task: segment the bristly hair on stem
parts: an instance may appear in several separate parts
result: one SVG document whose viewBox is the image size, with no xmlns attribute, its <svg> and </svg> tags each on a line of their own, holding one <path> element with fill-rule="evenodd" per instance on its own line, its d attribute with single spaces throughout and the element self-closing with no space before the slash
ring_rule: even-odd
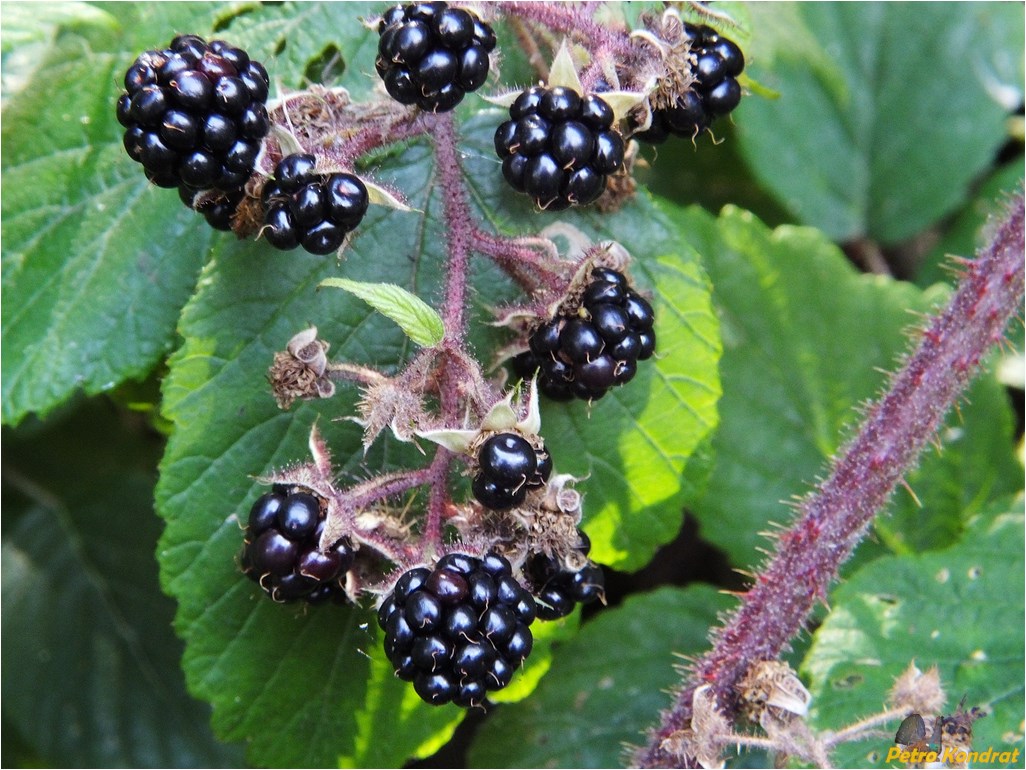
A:
<svg viewBox="0 0 1026 770">
<path fill-rule="evenodd" d="M 815 603 L 825 597 L 839 570 L 904 476 L 913 468 L 921 452 L 974 377 L 986 353 L 1001 342 L 1011 319 L 1021 318 L 1024 289 L 1024 205 L 1021 191 L 1011 202 L 976 259 L 964 262 L 960 284 L 947 307 L 926 324 L 916 347 L 890 381 L 888 391 L 868 408 L 854 439 L 839 452 L 825 481 L 799 503 L 794 524 L 778 536 L 774 553 L 764 565 L 738 607 L 712 636 L 713 648 L 691 665 L 670 709 L 663 713 L 660 724 L 649 733 L 649 743 L 634 754 L 631 765 L 639 767 L 694 767 L 696 760 L 684 744 L 680 754 L 669 749 L 668 737 L 690 726 L 694 691 L 708 684 L 720 710 L 730 720 L 738 714 L 735 688 L 752 662 L 776 659 L 803 628 Z"/>
</svg>

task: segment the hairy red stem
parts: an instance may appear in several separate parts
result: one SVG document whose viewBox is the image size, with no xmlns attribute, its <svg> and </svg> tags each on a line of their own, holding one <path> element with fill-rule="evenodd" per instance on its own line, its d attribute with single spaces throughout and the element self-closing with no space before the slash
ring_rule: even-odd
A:
<svg viewBox="0 0 1026 770">
<path fill-rule="evenodd" d="M 452 114 L 438 115 L 434 125 L 436 171 L 442 191 L 444 217 L 447 227 L 447 246 L 448 252 L 446 286 L 446 294 L 442 314 L 444 325 L 451 344 L 458 345 L 463 338 L 466 320 L 464 313 L 466 302 L 467 280 L 469 254 L 474 237 L 473 220 L 462 179 L 463 173 L 457 150 L 458 138 Z"/>
<path fill-rule="evenodd" d="M 870 407 L 854 440 L 838 456 L 827 479 L 800 503 L 796 523 L 777 540 L 776 549 L 733 614 L 712 637 L 714 648 L 692 665 L 671 709 L 663 713 L 661 724 L 650 733 L 648 745 L 637 752 L 631 764 L 642 768 L 696 766 L 694 757 L 673 755 L 664 740 L 690 724 L 693 693 L 698 686 L 710 684 L 725 715 L 732 719 L 736 711 L 734 688 L 754 661 L 776 659 L 802 629 L 815 603 L 825 597 L 841 566 L 864 535 L 875 514 L 884 506 L 897 484 L 914 465 L 920 453 L 972 379 L 984 355 L 1002 339 L 1008 322 L 1022 312 L 1024 285 L 1023 196 L 1017 194 L 989 242 L 972 261 L 966 261 L 959 286 L 947 308 L 927 325 L 915 350 L 892 380 L 889 391 Z"/>
</svg>

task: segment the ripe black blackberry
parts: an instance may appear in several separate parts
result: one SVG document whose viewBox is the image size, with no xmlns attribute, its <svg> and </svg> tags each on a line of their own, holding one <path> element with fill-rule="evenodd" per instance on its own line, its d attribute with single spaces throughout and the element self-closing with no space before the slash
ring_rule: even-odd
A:
<svg viewBox="0 0 1026 770">
<path fill-rule="evenodd" d="M 544 447 L 537 449 L 524 437 L 516 433 L 501 433 L 492 436 L 484 442 L 478 452 L 477 460 L 479 469 L 473 481 L 472 490 L 476 499 L 487 508 L 500 511 L 509 509 L 523 503 L 529 489 L 541 487 L 548 479 L 552 470 L 552 459 Z"/>
<path fill-rule="evenodd" d="M 230 194 L 241 191 L 252 173 L 262 140 L 270 126 L 265 104 L 268 93 L 268 75 L 261 63 L 250 60 L 246 52 L 221 40 L 207 41 L 195 35 L 178 35 L 166 49 L 144 51 L 124 75 L 125 90 L 117 101 L 117 119 L 125 129 L 123 144 L 130 157 L 143 165 L 147 178 L 160 187 L 181 187 L 183 203 L 198 191 L 220 190 L 224 204 L 236 199 Z M 219 213 L 213 218 L 220 223 L 231 216 Z"/>
<path fill-rule="evenodd" d="M 315 169 L 316 161 L 313 155 L 296 153 L 284 157 L 277 165 L 273 178 L 265 184 L 262 194 L 264 209 L 264 236 L 270 245 L 283 250 L 290 250 L 301 244 L 309 252 L 320 255 L 328 254 L 339 249 L 348 233 L 357 227 L 366 212 L 369 202 L 367 188 L 356 175 L 345 173 L 318 174 Z"/>
<path fill-rule="evenodd" d="M 245 533 L 244 547 L 241 559 L 243 572 L 277 602 L 291 602 L 301 599 L 314 605 L 330 600 L 340 603 L 346 601 L 344 586 L 347 573 L 354 561 L 354 550 L 348 538 L 341 539 L 328 552 L 321 552 L 318 546 L 325 524 L 324 505 L 319 497 L 306 490 L 275 485 L 274 490 L 259 497 L 251 509 Z"/>
<path fill-rule="evenodd" d="M 550 211 L 560 211 L 575 205 L 586 205 L 596 200 L 605 189 L 607 176 L 621 168 L 624 160 L 624 144 L 620 135 L 612 128 L 614 117 L 613 109 L 598 95 L 590 94 L 583 97 L 572 89 L 560 86 L 549 89 L 537 86 L 525 90 L 509 108 L 510 119 L 499 125 L 494 136 L 494 147 L 502 163 L 503 176 L 513 189 L 531 196 L 540 208 Z"/>
<path fill-rule="evenodd" d="M 576 571 L 568 569 L 553 557 L 538 553 L 530 555 L 525 564 L 525 569 L 537 606 L 537 617 L 543 620 L 554 620 L 569 615 L 578 603 L 590 603 L 604 594 L 604 576 L 600 566 L 589 560 L 584 561 L 583 566 Z M 582 530 L 578 529 L 578 542 L 576 552 L 580 558 L 586 558 L 591 548 L 590 540 Z"/>
<path fill-rule="evenodd" d="M 632 136 L 640 141 L 655 144 L 663 142 L 670 134 L 691 138 L 709 127 L 715 119 L 732 111 L 739 103 L 742 93 L 737 77 L 743 71 L 745 64 L 743 53 L 735 43 L 709 27 L 684 24 L 684 33 L 691 41 L 691 53 L 693 57 L 693 71 L 696 79 L 692 90 L 678 96 L 673 105 L 653 111 L 650 129 Z"/>
<path fill-rule="evenodd" d="M 581 299 L 581 307 L 573 315 L 556 317 L 540 325 L 529 338 L 529 350 L 515 357 L 511 363 L 517 375 L 527 379 L 538 373 L 538 389 L 545 395 L 556 400 L 584 399 L 591 400 L 601 398 L 611 387 L 626 384 L 636 375 L 638 361 L 650 358 L 655 349 L 654 314 L 651 305 L 632 288 L 623 273 L 607 268 L 594 268 Z"/>
<path fill-rule="evenodd" d="M 465 94 L 476 90 L 485 82 L 489 69 L 489 53 L 495 49 L 496 38 L 492 28 L 470 11 L 441 2 L 420 2 L 404 6 L 396 6 L 385 13 L 379 23 L 379 53 L 374 65 L 388 93 L 402 104 L 415 104 L 429 112 L 445 112 L 454 109 L 462 100 Z"/>
<path fill-rule="evenodd" d="M 433 569 L 418 567 L 404 573 L 378 610 L 378 624 L 384 632 L 384 649 L 399 678 L 413 683 L 417 694 L 429 704 L 440 705 L 450 701 L 465 708 L 480 705 L 488 692 L 504 688 L 511 680 L 515 670 L 532 651 L 533 637 L 529 627 L 536 617 L 536 607 L 532 595 L 513 578 L 510 563 L 503 557 L 492 552 L 480 558 L 458 553 L 442 556 Z"/>
</svg>

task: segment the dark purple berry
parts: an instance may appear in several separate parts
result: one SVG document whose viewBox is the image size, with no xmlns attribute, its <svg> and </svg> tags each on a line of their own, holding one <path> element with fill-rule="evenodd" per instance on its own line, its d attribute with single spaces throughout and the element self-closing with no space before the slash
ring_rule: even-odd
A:
<svg viewBox="0 0 1026 770">
<path fill-rule="evenodd" d="M 482 446 L 477 457 L 481 473 L 503 486 L 511 487 L 521 484 L 535 473 L 537 463 L 534 449 L 530 443 L 521 436 L 511 433 L 503 433 L 491 437 Z"/>
<path fill-rule="evenodd" d="M 547 91 L 542 98 L 537 111 L 547 119 L 554 122 L 563 122 L 577 119 L 580 115 L 582 100 L 578 93 L 567 87 L 557 86 Z"/>
<path fill-rule="evenodd" d="M 288 207 L 284 205 L 273 205 L 266 210 L 262 232 L 268 243 L 279 250 L 290 250 L 299 245 L 298 231 Z"/>
<path fill-rule="evenodd" d="M 603 341 L 597 330 L 590 323 L 578 318 L 572 318 L 565 324 L 560 335 L 560 347 L 562 352 L 568 356 L 570 360 L 576 363 L 584 363 L 600 355 L 604 345 Z"/>
<path fill-rule="evenodd" d="M 283 494 L 271 492 L 263 495 L 255 501 L 250 511 L 248 522 L 248 529 L 252 535 L 258 536 L 277 522 L 278 513 L 287 498 Z"/>
<path fill-rule="evenodd" d="M 314 532 L 320 518 L 320 504 L 318 498 L 306 493 L 298 493 L 289 496 L 287 502 L 279 511 L 278 527 L 283 534 L 295 540 L 304 539 Z"/>
<path fill-rule="evenodd" d="M 297 544 L 276 530 L 272 529 L 264 532 L 254 543 L 250 554 L 252 562 L 257 571 L 261 573 L 265 572 L 277 575 L 283 575 L 289 573 L 293 568 L 298 550 Z"/>
</svg>

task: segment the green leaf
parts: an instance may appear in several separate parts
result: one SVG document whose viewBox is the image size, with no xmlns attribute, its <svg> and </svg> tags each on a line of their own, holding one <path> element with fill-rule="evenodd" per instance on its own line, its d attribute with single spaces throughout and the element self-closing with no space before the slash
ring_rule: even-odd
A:
<svg viewBox="0 0 1026 770">
<path fill-rule="evenodd" d="M 197 272 L 213 236 L 201 217 L 184 209 L 174 192 L 153 188 L 121 148 L 121 130 L 113 115 L 123 73 L 135 55 L 99 53 L 82 37 L 68 33 L 49 49 L 26 85 L 4 105 L 2 130 L 4 195 L 2 201 L 2 290 L 0 297 L 3 348 L 2 420 L 14 424 L 30 413 L 46 414 L 80 389 L 88 393 L 106 392 L 125 379 L 144 377 L 171 348 L 178 312 L 193 288 Z M 155 26 L 166 39 L 174 29 L 206 19 L 209 9 L 202 4 L 169 3 L 119 7 L 116 15 L 125 26 L 119 38 L 123 46 L 151 46 Z"/>
<path fill-rule="evenodd" d="M 755 79 L 781 93 L 781 99 L 745 98 L 734 116 L 743 153 L 762 184 L 803 223 L 817 226 L 837 241 L 865 237 L 889 243 L 910 237 L 965 201 L 970 183 L 988 167 L 1005 136 L 1004 119 L 1022 100 L 1023 10 L 1021 4 L 985 3 L 974 4 L 800 3 L 751 8 L 756 47 L 748 71 Z"/>
<path fill-rule="evenodd" d="M 814 230 L 787 226 L 769 230 L 747 213 L 728 207 L 718 219 L 694 209 L 678 219 L 703 257 L 712 278 L 723 331 L 721 425 L 712 443 L 716 462 L 705 491 L 691 500 L 705 537 L 726 551 L 735 565 L 748 568 L 759 560 L 756 549 L 768 543 L 759 533 L 792 517 L 784 502 L 806 492 L 858 423 L 857 406 L 880 393 L 887 379 L 881 370 L 893 367 L 909 346 L 907 334 L 916 313 L 925 313 L 945 299 L 948 291 L 940 286 L 925 294 L 909 284 L 856 273 L 837 248 Z M 1013 454 L 1012 424 L 1006 397 L 991 377 L 983 377 L 971 388 L 967 398 L 939 434 L 940 451 L 928 451 L 907 481 L 925 506 L 921 509 L 910 494 L 900 490 L 890 505 L 891 516 L 879 519 L 874 527 L 881 543 L 867 542 L 859 552 L 865 559 L 885 548 L 898 551 L 941 546 L 957 539 L 964 522 L 986 501 L 1015 490 L 1021 472 Z"/>
<path fill-rule="evenodd" d="M 87 767 L 189 767 L 236 766 L 242 755 L 233 747 L 218 743 L 209 729 L 209 707 L 189 698 L 179 666 L 183 646 L 171 631 L 174 603 L 160 592 L 152 551 L 162 526 L 151 510 L 158 448 L 146 436 L 127 431 L 106 405 L 92 403 L 54 424 L 5 434 L 3 569 L 3 710 L 6 742 L 8 721 L 48 766 Z"/>
<path fill-rule="evenodd" d="M 989 715 L 973 724 L 973 749 L 1022 750 L 1024 621 L 1023 498 L 1001 500 L 977 515 L 958 544 L 941 551 L 880 559 L 857 572 L 831 595 L 832 611 L 819 629 L 803 666 L 814 698 L 809 718 L 816 728 L 835 730 L 879 710 L 895 680 L 913 660 L 921 671 L 937 665 L 947 697 L 945 714 L 952 714 L 963 694 L 967 696 L 965 709 L 980 705 Z M 840 746 L 834 758 L 838 767 L 878 766 L 893 740 L 893 732 L 884 737 Z M 897 730 L 900 719 L 886 729 Z"/>
<path fill-rule="evenodd" d="M 280 88 L 294 90 L 307 86 L 306 77 L 310 62 L 327 54 L 327 58 L 339 57 L 342 70 L 334 84 L 346 87 L 355 98 L 366 97 L 380 81 L 373 72 L 373 63 L 377 53 L 378 35 L 376 30 L 369 30 L 363 22 L 379 16 L 387 6 L 371 2 L 286 2 L 278 4 L 242 4 L 225 6 L 217 26 L 218 34 L 246 48 L 249 53 L 264 62 L 272 83 L 272 98 Z"/>
<path fill-rule="evenodd" d="M 371 208 L 341 262 L 298 252 L 285 258 L 263 243 L 220 241 L 178 326 L 185 342 L 172 358 L 164 389 L 164 416 L 176 425 L 161 467 L 157 508 L 168 524 L 159 551 L 164 586 L 180 603 L 175 627 L 187 642 L 184 666 L 191 691 L 214 704 L 214 728 L 224 738 L 248 740 L 251 759 L 262 764 L 398 764 L 444 740 L 461 714 L 455 707 L 431 708 L 408 696 L 408 686 L 381 675 L 382 653 L 370 611 L 329 607 L 306 610 L 273 604 L 239 573 L 234 560 L 242 543 L 238 522 L 261 491 L 252 478 L 305 458 L 308 432 L 316 420 L 331 450 L 343 485 L 380 471 L 423 466 L 426 460 L 414 446 L 383 437 L 364 455 L 359 427 L 343 418 L 354 414 L 359 392 L 342 387 L 333 399 L 304 403 L 286 414 L 277 410 L 265 379 L 274 354 L 297 332 L 315 322 L 332 359 L 394 370 L 411 357 L 414 345 L 392 322 L 346 294 L 315 289 L 342 269 L 347 279 L 363 284 L 393 283 L 433 304 L 443 295 L 446 229 L 431 151 L 424 141 L 383 157 L 374 173 L 383 183 L 408 193 L 414 213 Z M 709 434 L 716 421 L 718 335 L 706 278 L 667 215 L 642 196 L 615 216 L 592 213 L 560 216 L 600 238 L 621 238 L 638 257 L 632 271 L 643 287 L 656 287 L 658 354 L 628 387 L 592 405 L 543 404 L 542 428 L 559 472 L 588 473 L 586 511 L 596 559 L 641 564 L 680 526 L 681 474 L 692 448 Z M 536 232 L 545 224 L 526 201 L 511 197 L 492 157 L 493 116 L 487 114 L 466 125 L 461 150 L 472 201 L 487 227 L 499 223 L 506 232 Z M 468 280 L 488 306 L 517 296 L 512 283 L 488 260 L 474 258 Z M 486 309 L 471 305 L 470 343 L 482 358 L 507 338 L 491 325 Z M 522 698 L 549 664 L 545 644 L 539 642 L 526 670 L 503 694 Z M 380 715 L 398 708 L 411 729 L 397 730 Z M 279 727 L 282 712 L 304 726 L 283 736 Z M 419 515 L 423 495 L 411 501 L 411 517 Z"/>
<path fill-rule="evenodd" d="M 411 340 L 423 347 L 430 347 L 439 344 L 443 339 L 445 332 L 443 321 L 436 311 L 417 296 L 399 286 L 389 283 L 368 283 L 339 278 L 329 278 L 322 281 L 318 286 L 343 289 L 366 302 L 379 312 L 397 323 Z"/>
<path fill-rule="evenodd" d="M 629 597 L 620 607 L 606 610 L 584 625 L 577 636 L 559 648 L 548 675 L 530 699 L 501 708 L 482 725 L 469 752 L 472 767 L 559 767 L 598 768 L 623 766 L 625 746 L 642 742 L 644 730 L 657 724 L 660 711 L 671 704 L 666 691 L 679 682 L 680 655 L 695 655 L 706 649 L 708 628 L 715 623 L 717 614 L 732 604 L 730 598 L 706 586 L 692 586 L 686 589 L 666 588 Z"/>
<path fill-rule="evenodd" d="M 6 55 L 19 48 L 35 43 L 45 42 L 53 33 L 56 27 L 95 26 L 101 26 L 113 29 L 119 26 L 114 16 L 88 3 L 67 1 L 33 5 L 11 2 L 2 3 L 4 30 L 3 40 L 0 44 L 0 52 Z"/>
</svg>

